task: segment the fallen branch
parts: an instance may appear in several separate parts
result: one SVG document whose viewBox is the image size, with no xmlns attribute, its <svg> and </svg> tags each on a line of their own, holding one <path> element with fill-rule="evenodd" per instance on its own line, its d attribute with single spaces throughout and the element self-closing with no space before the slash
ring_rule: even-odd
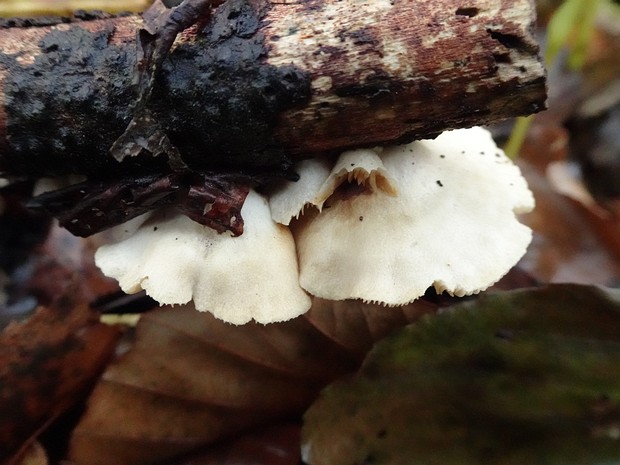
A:
<svg viewBox="0 0 620 465">
<path fill-rule="evenodd" d="M 75 173 L 88 176 L 86 183 L 36 199 L 31 205 L 52 213 L 75 234 L 88 235 L 159 206 L 175 205 L 200 223 L 241 234 L 242 226 L 239 211 L 249 187 L 280 177 L 295 177 L 290 168 L 293 158 L 336 153 L 348 148 L 380 145 L 432 137 L 444 130 L 472 126 L 543 109 L 545 97 L 545 75 L 531 31 L 535 15 L 531 0 L 471 0 L 465 8 L 446 0 L 306 0 L 295 3 L 269 3 L 264 0 L 228 0 L 211 11 L 208 0 L 189 0 L 169 10 L 158 0 L 145 16 L 83 18 L 79 22 L 0 28 L 0 93 L 4 103 L 0 110 L 0 174 L 30 178 Z M 221 210 L 203 215 L 220 198 Z M 232 202 L 226 185 L 239 186 Z"/>
<path fill-rule="evenodd" d="M 445 129 L 471 126 L 513 116 L 535 112 L 543 108 L 545 96 L 544 72 L 531 31 L 534 14 L 531 0 L 471 0 L 462 8 L 452 1 L 424 0 L 368 0 L 361 4 L 352 0 L 310 0 L 293 3 L 262 3 L 258 0 L 230 0 L 217 8 L 205 27 L 194 27 L 180 35 L 157 80 L 150 109 L 188 165 L 194 168 L 275 166 L 292 157 L 432 136 Z M 47 27 L 7 28 L 0 30 L 0 91 L 5 105 L 0 110 L 0 169 L 6 173 L 34 176 L 73 172 L 96 175 L 106 172 L 118 172 L 118 164 L 107 152 L 128 124 L 137 95 L 134 71 L 136 63 L 136 32 L 143 25 L 138 15 L 78 22 Z"/>
</svg>

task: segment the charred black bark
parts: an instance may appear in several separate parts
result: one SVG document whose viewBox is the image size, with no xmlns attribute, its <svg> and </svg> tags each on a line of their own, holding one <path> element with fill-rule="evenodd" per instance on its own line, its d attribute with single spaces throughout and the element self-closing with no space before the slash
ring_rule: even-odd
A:
<svg viewBox="0 0 620 465">
<path fill-rule="evenodd" d="M 265 63 L 266 48 L 263 35 L 259 30 L 262 12 L 243 0 L 232 0 L 220 8 L 194 41 L 175 48 L 163 64 L 159 78 L 155 80 L 152 97 L 147 106 L 150 115 L 154 118 L 153 127 L 159 126 L 178 150 L 182 159 L 191 170 L 220 169 L 265 169 L 285 174 L 290 164 L 287 154 L 273 138 L 274 127 L 281 112 L 310 98 L 310 83 L 306 74 L 292 66 L 276 67 Z M 0 156 L 0 170 L 14 175 L 39 176 L 72 173 L 79 173 L 98 178 L 126 173 L 165 172 L 167 163 L 165 155 L 154 161 L 153 154 L 159 147 L 145 143 L 137 157 L 126 159 L 120 164 L 108 153 L 113 144 L 122 134 L 133 117 L 139 90 L 135 81 L 136 50 L 108 44 L 113 28 L 92 32 L 76 26 L 66 30 L 50 31 L 38 44 L 40 51 L 32 64 L 21 65 L 15 56 L 0 54 L 0 58 L 8 70 L 4 86 L 4 103 L 8 146 Z"/>
<path fill-rule="evenodd" d="M 243 234 L 243 220 L 241 216 L 241 208 L 248 193 L 252 180 L 247 178 L 213 173 L 202 174 L 194 173 L 170 173 L 165 175 L 154 175 L 139 177 L 134 176 L 107 182 L 91 180 L 37 196 L 28 203 L 28 207 L 37 210 L 42 210 L 59 219 L 59 224 L 76 235 L 85 237 L 125 222 L 142 214 L 158 208 L 173 208 L 199 223 L 221 232 L 229 231 L 236 235 Z"/>
<path fill-rule="evenodd" d="M 266 52 L 263 35 L 258 31 L 262 12 L 242 0 L 231 0 L 218 11 L 191 44 L 182 44 L 168 55 L 168 49 L 178 31 L 165 29 L 164 45 L 147 43 L 146 66 L 137 59 L 145 53 L 108 44 L 113 28 L 93 32 L 77 27 L 48 33 L 38 44 L 40 51 L 32 65 L 21 65 L 16 57 L 3 56 L 1 60 L 10 71 L 5 80 L 5 100 L 8 149 L 0 155 L 0 169 L 13 175 L 40 176 L 73 173 L 87 174 L 89 180 L 78 185 L 40 196 L 28 204 L 58 217 L 60 223 L 76 235 L 87 236 L 156 208 L 174 206 L 189 217 L 220 232 L 227 230 L 238 236 L 244 230 L 240 210 L 250 186 L 275 177 L 294 177 L 290 170 L 291 160 L 273 137 L 274 127 L 281 112 L 309 98 L 310 86 L 308 76 L 291 66 L 274 67 L 262 61 Z M 187 18 L 181 28 L 191 25 Z"/>
<path fill-rule="evenodd" d="M 51 30 L 38 44 L 40 52 L 31 65 L 20 65 L 17 57 L 1 54 L 0 58 L 8 70 L 4 86 L 4 106 L 7 117 L 6 126 L 8 146 L 0 156 L 0 170 L 19 176 L 24 175 L 31 177 L 68 173 L 103 174 L 111 171 L 114 165 L 107 155 L 110 146 L 121 133 L 131 118 L 131 104 L 136 98 L 135 86 L 132 81 L 136 55 L 125 48 L 107 45 L 113 31 L 111 27 L 93 33 L 80 27 L 73 27 L 65 31 Z"/>
<path fill-rule="evenodd" d="M 267 52 L 263 35 L 259 30 L 262 15 L 254 13 L 252 6 L 242 0 L 228 1 L 219 8 L 215 20 L 203 30 L 195 44 L 182 44 L 176 47 L 162 67 L 162 84 L 154 89 L 152 108 L 160 117 L 170 139 L 183 155 L 184 161 L 190 166 L 203 167 L 207 158 L 212 165 L 220 167 L 242 166 L 249 170 L 275 166 L 287 171 L 290 160 L 281 144 L 275 140 L 274 134 L 279 115 L 285 110 L 307 101 L 310 97 L 310 81 L 308 75 L 293 66 L 271 66 L 264 62 Z"/>
</svg>

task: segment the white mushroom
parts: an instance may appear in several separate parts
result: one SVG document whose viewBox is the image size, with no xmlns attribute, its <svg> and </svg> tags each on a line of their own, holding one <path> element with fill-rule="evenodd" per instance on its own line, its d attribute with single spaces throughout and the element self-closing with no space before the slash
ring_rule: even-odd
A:
<svg viewBox="0 0 620 465">
<path fill-rule="evenodd" d="M 98 233 L 96 237 L 104 243 L 107 242 L 119 242 L 131 236 L 150 218 L 154 215 L 154 212 L 150 211 L 126 221 L 105 231 Z"/>
<path fill-rule="evenodd" d="M 334 194 L 340 185 L 350 185 L 354 190 L 372 192 L 380 190 L 389 195 L 394 196 L 398 193 L 395 183 L 385 168 L 377 152 L 369 149 L 362 149 L 345 152 L 341 154 L 331 172 L 311 202 L 315 206 L 321 209 L 328 198 Z M 349 195 L 351 192 L 342 192 L 343 195 Z"/>
<path fill-rule="evenodd" d="M 160 213 L 142 217 L 124 227 L 116 244 L 101 247 L 95 259 L 106 275 L 117 278 L 125 292 L 144 290 L 162 304 L 182 304 L 193 300 L 198 310 L 207 310 L 225 321 L 241 324 L 253 319 L 263 323 L 291 319 L 310 308 L 310 299 L 302 288 L 317 296 L 333 300 L 354 298 L 391 305 L 407 304 L 422 295 L 429 286 L 459 296 L 479 292 L 494 283 L 520 259 L 531 239 L 531 231 L 517 221 L 515 214 L 532 210 L 535 201 L 517 167 L 496 147 L 488 132 L 479 128 L 446 132 L 437 138 L 379 150 L 365 149 L 345 152 L 330 171 L 325 160 L 305 160 L 299 165 L 300 182 L 290 183 L 270 197 L 270 208 L 260 195 L 250 192 L 242 210 L 246 228 L 240 238 L 218 233 L 183 216 Z M 295 241 L 288 228 L 274 223 L 272 217 L 284 225 L 304 212 L 302 217 L 291 224 Z M 298 275 L 295 247 L 301 268 Z"/>
<path fill-rule="evenodd" d="M 34 197 L 49 192 L 65 188 L 74 184 L 78 184 L 86 179 L 86 176 L 76 175 L 66 175 L 64 176 L 39 178 L 34 185 L 32 195 Z"/>
<path fill-rule="evenodd" d="M 295 236 L 300 266 L 300 284 L 311 294 L 331 300 L 354 298 L 391 305 L 401 305 L 415 300 L 430 286 L 459 296 L 479 292 L 496 282 L 520 259 L 531 239 L 531 230 L 517 221 L 514 214 L 530 211 L 534 205 L 533 197 L 518 169 L 496 146 L 488 132 L 480 128 L 445 132 L 437 138 L 384 149 L 374 171 L 383 181 L 356 190 L 337 184 L 350 180 L 340 172 L 333 172 L 323 186 L 329 185 L 331 194 L 321 211 L 308 211 L 291 226 Z M 357 153 L 362 161 L 370 151 L 356 151 L 346 153 L 347 163 L 338 162 L 337 166 L 352 171 L 353 156 Z M 307 197 L 319 206 L 325 194 Z M 354 174 L 353 188 L 361 181 Z M 366 179 L 373 179 L 373 174 L 368 174 Z"/>
<path fill-rule="evenodd" d="M 288 225 L 293 218 L 297 218 L 311 201 L 330 174 L 329 162 L 321 158 L 304 159 L 297 165 L 297 169 L 300 174 L 300 178 L 297 182 L 288 181 L 279 189 L 270 196 L 269 201 L 272 216 L 273 220 L 281 224 Z"/>
<path fill-rule="evenodd" d="M 286 183 L 268 197 L 273 220 L 281 224 L 289 225 L 292 219 L 298 219 L 307 206 L 315 206 L 320 210 L 325 202 L 334 192 L 341 185 L 346 182 L 361 189 L 375 190 L 380 189 L 391 195 L 396 195 L 396 189 L 393 182 L 384 167 L 378 154 L 383 149 L 363 149 L 344 152 L 330 171 L 328 160 L 320 158 L 302 160 L 296 167 L 300 177 L 298 181 Z"/>
<path fill-rule="evenodd" d="M 273 222 L 266 200 L 254 192 L 250 192 L 241 211 L 244 221 L 244 233 L 238 237 L 222 234 L 178 214 L 158 219 L 154 216 L 143 223 L 133 234 L 114 244 L 103 246 L 96 253 L 96 263 L 106 275 L 117 279 L 124 292 L 133 293 L 143 289 L 160 304 L 182 304 L 193 300 L 197 310 L 212 312 L 217 318 L 236 324 L 243 324 L 253 319 L 262 323 L 281 321 L 296 317 L 309 309 L 311 303 L 309 297 L 299 286 L 294 242 L 289 229 Z"/>
</svg>

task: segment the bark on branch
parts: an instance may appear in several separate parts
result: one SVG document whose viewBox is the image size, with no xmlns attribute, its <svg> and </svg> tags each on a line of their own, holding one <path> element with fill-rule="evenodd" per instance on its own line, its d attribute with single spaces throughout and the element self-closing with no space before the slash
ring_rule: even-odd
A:
<svg viewBox="0 0 620 465">
<path fill-rule="evenodd" d="M 544 109 L 545 76 L 533 35 L 534 8 L 532 0 L 305 0 L 265 3 L 261 0 L 226 0 L 208 19 L 182 33 L 160 69 L 149 105 L 149 111 L 190 168 L 199 170 L 280 169 L 292 158 L 362 146 L 429 137 L 447 129 L 472 126 Z M 152 159 L 146 146 L 142 154 L 119 163 L 108 152 L 130 122 L 137 95 L 136 68 L 136 33 L 143 25 L 138 15 L 40 27 L 9 27 L 0 30 L 0 171 L 10 175 L 38 176 L 76 172 L 94 177 L 166 167 L 166 161 Z"/>
</svg>

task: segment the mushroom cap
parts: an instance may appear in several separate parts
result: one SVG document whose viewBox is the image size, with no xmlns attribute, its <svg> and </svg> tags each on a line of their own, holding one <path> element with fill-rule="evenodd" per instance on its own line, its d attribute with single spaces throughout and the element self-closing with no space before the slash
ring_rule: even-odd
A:
<svg viewBox="0 0 620 465">
<path fill-rule="evenodd" d="M 417 299 L 432 285 L 438 290 L 460 296 L 475 293 L 485 289 L 503 276 L 522 256 L 531 240 L 531 230 L 517 221 L 515 214 L 530 211 L 534 205 L 534 199 L 518 169 L 496 146 L 488 132 L 480 127 L 446 132 L 433 140 L 416 141 L 410 144 L 386 148 L 379 157 L 397 192 L 396 197 L 381 189 L 352 196 L 336 196 L 327 200 L 330 207 L 320 211 L 308 211 L 292 226 L 298 251 L 301 286 L 315 296 L 333 300 L 354 298 L 391 305 L 402 305 Z"/>
<path fill-rule="evenodd" d="M 322 158 L 316 158 L 303 160 L 295 166 L 300 178 L 295 182 L 286 182 L 269 197 L 269 201 L 273 220 L 281 224 L 289 225 L 292 219 L 297 219 L 304 211 L 307 206 L 314 206 L 321 210 L 325 202 L 343 182 L 354 183 L 370 192 L 378 189 L 396 196 L 396 188 L 394 183 L 378 155 L 383 148 L 376 149 L 362 149 L 347 151 L 341 154 L 336 163 L 330 170 L 328 161 Z"/>
<path fill-rule="evenodd" d="M 328 198 L 334 194 L 338 187 L 346 183 L 353 184 L 365 188 L 364 190 L 370 193 L 380 190 L 390 195 L 394 196 L 398 193 L 394 181 L 384 166 L 377 152 L 370 149 L 359 149 L 345 152 L 341 154 L 329 175 L 320 188 L 318 192 L 311 202 L 315 206 L 321 209 Z"/>
<path fill-rule="evenodd" d="M 308 310 L 311 304 L 310 298 L 299 286 L 294 241 L 288 228 L 274 223 L 266 200 L 251 190 L 241 211 L 245 222 L 243 236 L 233 237 L 226 233 L 220 234 L 179 214 L 166 214 L 161 218 L 152 217 L 146 221 L 130 236 L 117 243 L 100 247 L 95 256 L 96 262 L 105 274 L 118 280 L 124 292 L 135 293 L 142 289 L 161 304 L 183 304 L 193 300 L 197 310 L 211 312 L 218 318 L 234 324 L 243 324 L 253 319 L 261 323 L 281 321 L 296 317 Z"/>
<path fill-rule="evenodd" d="M 311 203 L 313 199 L 329 175 L 330 171 L 329 163 L 324 158 L 313 158 L 303 160 L 297 164 L 296 168 L 300 176 L 299 180 L 295 182 L 287 181 L 269 197 L 269 203 L 273 220 L 280 224 L 289 225 L 291 219 L 296 218 L 301 214 L 306 206 Z"/>
</svg>

